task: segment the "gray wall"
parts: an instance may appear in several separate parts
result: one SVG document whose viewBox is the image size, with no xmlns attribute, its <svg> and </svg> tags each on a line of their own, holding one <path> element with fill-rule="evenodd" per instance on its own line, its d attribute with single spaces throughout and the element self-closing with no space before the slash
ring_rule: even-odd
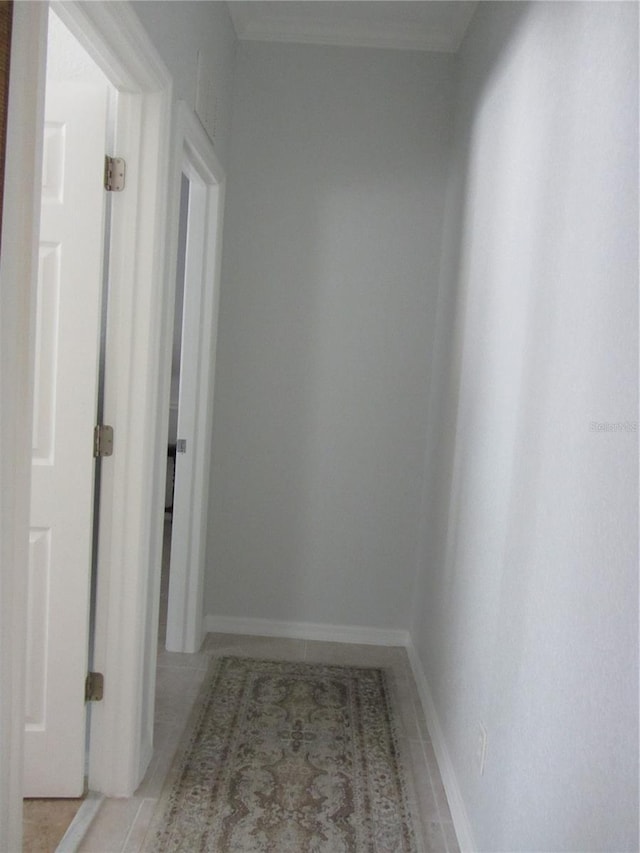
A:
<svg viewBox="0 0 640 853">
<path fill-rule="evenodd" d="M 628 851 L 638 848 L 637 433 L 623 427 L 637 422 L 637 6 L 612 3 L 481 3 L 458 59 L 405 53 L 248 44 L 240 47 L 232 144 L 229 134 L 235 39 L 224 3 L 141 3 L 135 6 L 176 79 L 176 95 L 194 103 L 197 49 L 214 50 L 223 119 L 215 147 L 229 174 L 214 429 L 214 461 L 206 613 L 410 629 L 431 691 L 471 835 L 480 851 Z M 479 722 L 489 733 L 485 775 L 479 776 L 474 759 Z M 622 430 L 592 430 L 591 424 L 623 424 Z M 445 227 L 440 229 L 448 174 Z M 455 135 L 449 131 L 455 103 Z"/>
<path fill-rule="evenodd" d="M 222 2 L 202 2 L 198 0 L 183 0 L 171 2 L 164 0 L 133 0 L 132 5 L 163 59 L 173 78 L 175 99 L 185 101 L 195 110 L 196 100 L 198 51 L 203 54 L 205 68 L 210 71 L 206 86 L 214 87 L 217 102 L 214 147 L 222 166 L 226 169 L 231 120 L 234 61 L 237 41 L 226 3 Z"/>
<path fill-rule="evenodd" d="M 426 423 L 426 392 L 434 326 L 447 148 L 449 137 L 453 56 L 388 51 L 245 43 L 239 46 L 227 195 L 214 424 L 210 565 L 204 611 L 210 614 L 386 628 L 408 627 L 416 554 Z"/>
<path fill-rule="evenodd" d="M 480 4 L 459 57 L 456 130 L 451 177 L 430 416 L 421 569 L 411 634 L 422 661 L 477 848 L 486 851 L 617 851 L 638 849 L 638 743 L 637 362 L 638 208 L 637 5 L 612 3 Z M 474 763 L 479 722 L 487 728 L 488 744 L 484 777 Z M 593 426 L 620 422 L 619 432 Z"/>
</svg>

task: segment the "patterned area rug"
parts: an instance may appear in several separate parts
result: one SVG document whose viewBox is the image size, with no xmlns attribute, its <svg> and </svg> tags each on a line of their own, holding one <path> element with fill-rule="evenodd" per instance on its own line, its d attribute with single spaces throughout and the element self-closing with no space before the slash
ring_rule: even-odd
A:
<svg viewBox="0 0 640 853">
<path fill-rule="evenodd" d="M 407 786 L 399 756 L 397 733 L 384 672 L 379 669 L 256 660 L 226 657 L 215 661 L 192 721 L 188 741 L 171 774 L 148 849 L 158 851 L 206 851 L 220 853 L 419 853 Z"/>
</svg>

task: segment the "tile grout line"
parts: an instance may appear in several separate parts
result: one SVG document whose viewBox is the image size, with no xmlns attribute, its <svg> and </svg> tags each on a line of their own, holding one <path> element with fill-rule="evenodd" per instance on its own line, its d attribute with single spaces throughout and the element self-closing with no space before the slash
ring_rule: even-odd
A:
<svg viewBox="0 0 640 853">
<path fill-rule="evenodd" d="M 144 802 L 144 799 L 142 799 L 130 824 L 129 829 L 123 841 L 121 848 L 121 853 L 126 850 L 127 846 L 137 819 L 140 813 L 140 811 Z"/>
<path fill-rule="evenodd" d="M 146 802 L 154 802 L 154 798 L 147 797 L 143 797 L 134 816 L 121 848 L 121 853 L 125 853 L 135 827 L 141 812 Z M 136 849 L 139 850 L 140 846 Z M 145 835 L 146 837 L 146 830 Z"/>
</svg>

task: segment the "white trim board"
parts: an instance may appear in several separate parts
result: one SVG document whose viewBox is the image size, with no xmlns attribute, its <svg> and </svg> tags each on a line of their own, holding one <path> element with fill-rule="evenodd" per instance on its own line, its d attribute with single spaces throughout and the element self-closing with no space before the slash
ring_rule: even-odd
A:
<svg viewBox="0 0 640 853">
<path fill-rule="evenodd" d="M 470 823 L 458 781 L 449 753 L 429 685 L 417 652 L 410 639 L 406 647 L 428 730 L 433 746 L 450 809 L 461 853 L 474 853 L 478 849 L 475 843 Z"/>
<path fill-rule="evenodd" d="M 203 593 L 206 564 L 205 546 L 207 525 L 212 422 L 224 204 L 224 172 L 216 156 L 212 143 L 197 117 L 185 102 L 179 101 L 175 111 L 171 182 L 173 186 L 167 243 L 169 255 L 166 304 L 173 307 L 175 300 L 181 178 L 184 172 L 190 183 L 184 282 L 184 302 L 177 432 L 179 437 L 187 440 L 187 453 L 176 458 L 166 648 L 174 652 L 196 652 L 203 640 Z M 172 310 L 166 317 L 165 397 L 169 394 L 171 346 L 174 319 Z"/>
<path fill-rule="evenodd" d="M 78 850 L 92 823 L 102 806 L 105 799 L 104 795 L 89 791 L 63 837 L 56 848 L 55 853 L 74 853 Z"/>
<path fill-rule="evenodd" d="M 11 448 L 0 456 L 0 670 L 0 850 L 22 850 L 22 787 L 25 704 L 24 678 L 26 651 L 27 578 L 32 420 L 33 360 L 32 335 L 35 317 L 42 154 L 42 119 L 44 111 L 47 7 L 39 3 L 15 3 L 13 14 L 5 168 L 4 206 L 0 263 L 0 439 L 4 448 Z"/>
<path fill-rule="evenodd" d="M 363 626 L 334 625 L 323 623 L 280 621 L 255 618 L 247 618 L 208 614 L 205 618 L 205 631 L 215 633 L 241 634 L 256 636 L 374 645 L 409 647 L 410 637 L 408 631 L 397 629 L 385 629 Z"/>
<path fill-rule="evenodd" d="M 430 10 L 410 10 L 409 15 L 396 12 L 392 17 L 384 7 L 392 4 L 373 4 L 381 9 L 366 10 L 363 15 L 331 15 L 317 3 L 315 10 L 305 9 L 306 4 L 284 3 L 270 9 L 270 4 L 234 1 L 228 7 L 237 37 L 241 40 L 378 48 L 457 53 L 476 7 L 476 2 L 457 2 L 444 21 L 440 12 L 435 17 Z M 413 4 L 403 4 L 408 8 Z"/>
<path fill-rule="evenodd" d="M 130 3 L 88 3 L 77 0 L 65 0 L 51 6 L 119 92 L 115 150 L 127 159 L 127 189 L 113 199 L 104 412 L 106 421 L 116 429 L 116 450 L 102 470 L 99 528 L 98 579 L 94 665 L 108 684 L 103 701 L 92 706 L 89 757 L 89 784 L 92 790 L 112 796 L 129 796 L 141 781 L 153 752 L 153 704 L 166 467 L 167 397 L 165 401 L 161 359 L 166 348 L 162 335 L 166 305 L 161 297 L 165 262 L 167 190 L 171 131 L 172 79 Z"/>
</svg>

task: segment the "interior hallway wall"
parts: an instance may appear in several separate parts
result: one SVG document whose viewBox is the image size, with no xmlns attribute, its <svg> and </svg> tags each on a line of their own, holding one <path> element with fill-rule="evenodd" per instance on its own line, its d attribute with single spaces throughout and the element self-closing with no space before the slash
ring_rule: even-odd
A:
<svg viewBox="0 0 640 853">
<path fill-rule="evenodd" d="M 433 335 L 451 104 L 453 56 L 394 51 L 241 42 L 238 50 L 231 153 L 229 160 L 214 422 L 212 508 L 205 613 L 227 616 L 399 629 L 408 627 L 419 519 L 429 362 Z"/>
<path fill-rule="evenodd" d="M 132 5 L 170 72 L 174 82 L 174 96 L 176 100 L 185 100 L 195 111 L 198 80 L 198 54 L 202 54 L 203 88 L 215 103 L 215 135 L 213 139 L 216 155 L 226 169 L 231 121 L 234 65 L 237 40 L 226 2 L 201 2 L 197 0 L 181 0 L 177 2 L 162 0 L 133 0 Z"/>
<path fill-rule="evenodd" d="M 638 6 L 614 3 L 480 3 L 459 56 L 456 127 L 430 412 L 435 415 L 428 446 L 422 558 L 412 628 L 476 849 L 487 851 L 629 851 L 638 849 L 638 393 L 638 99 Z M 488 734 L 484 776 L 477 766 L 478 727 L 482 721 Z"/>
</svg>

